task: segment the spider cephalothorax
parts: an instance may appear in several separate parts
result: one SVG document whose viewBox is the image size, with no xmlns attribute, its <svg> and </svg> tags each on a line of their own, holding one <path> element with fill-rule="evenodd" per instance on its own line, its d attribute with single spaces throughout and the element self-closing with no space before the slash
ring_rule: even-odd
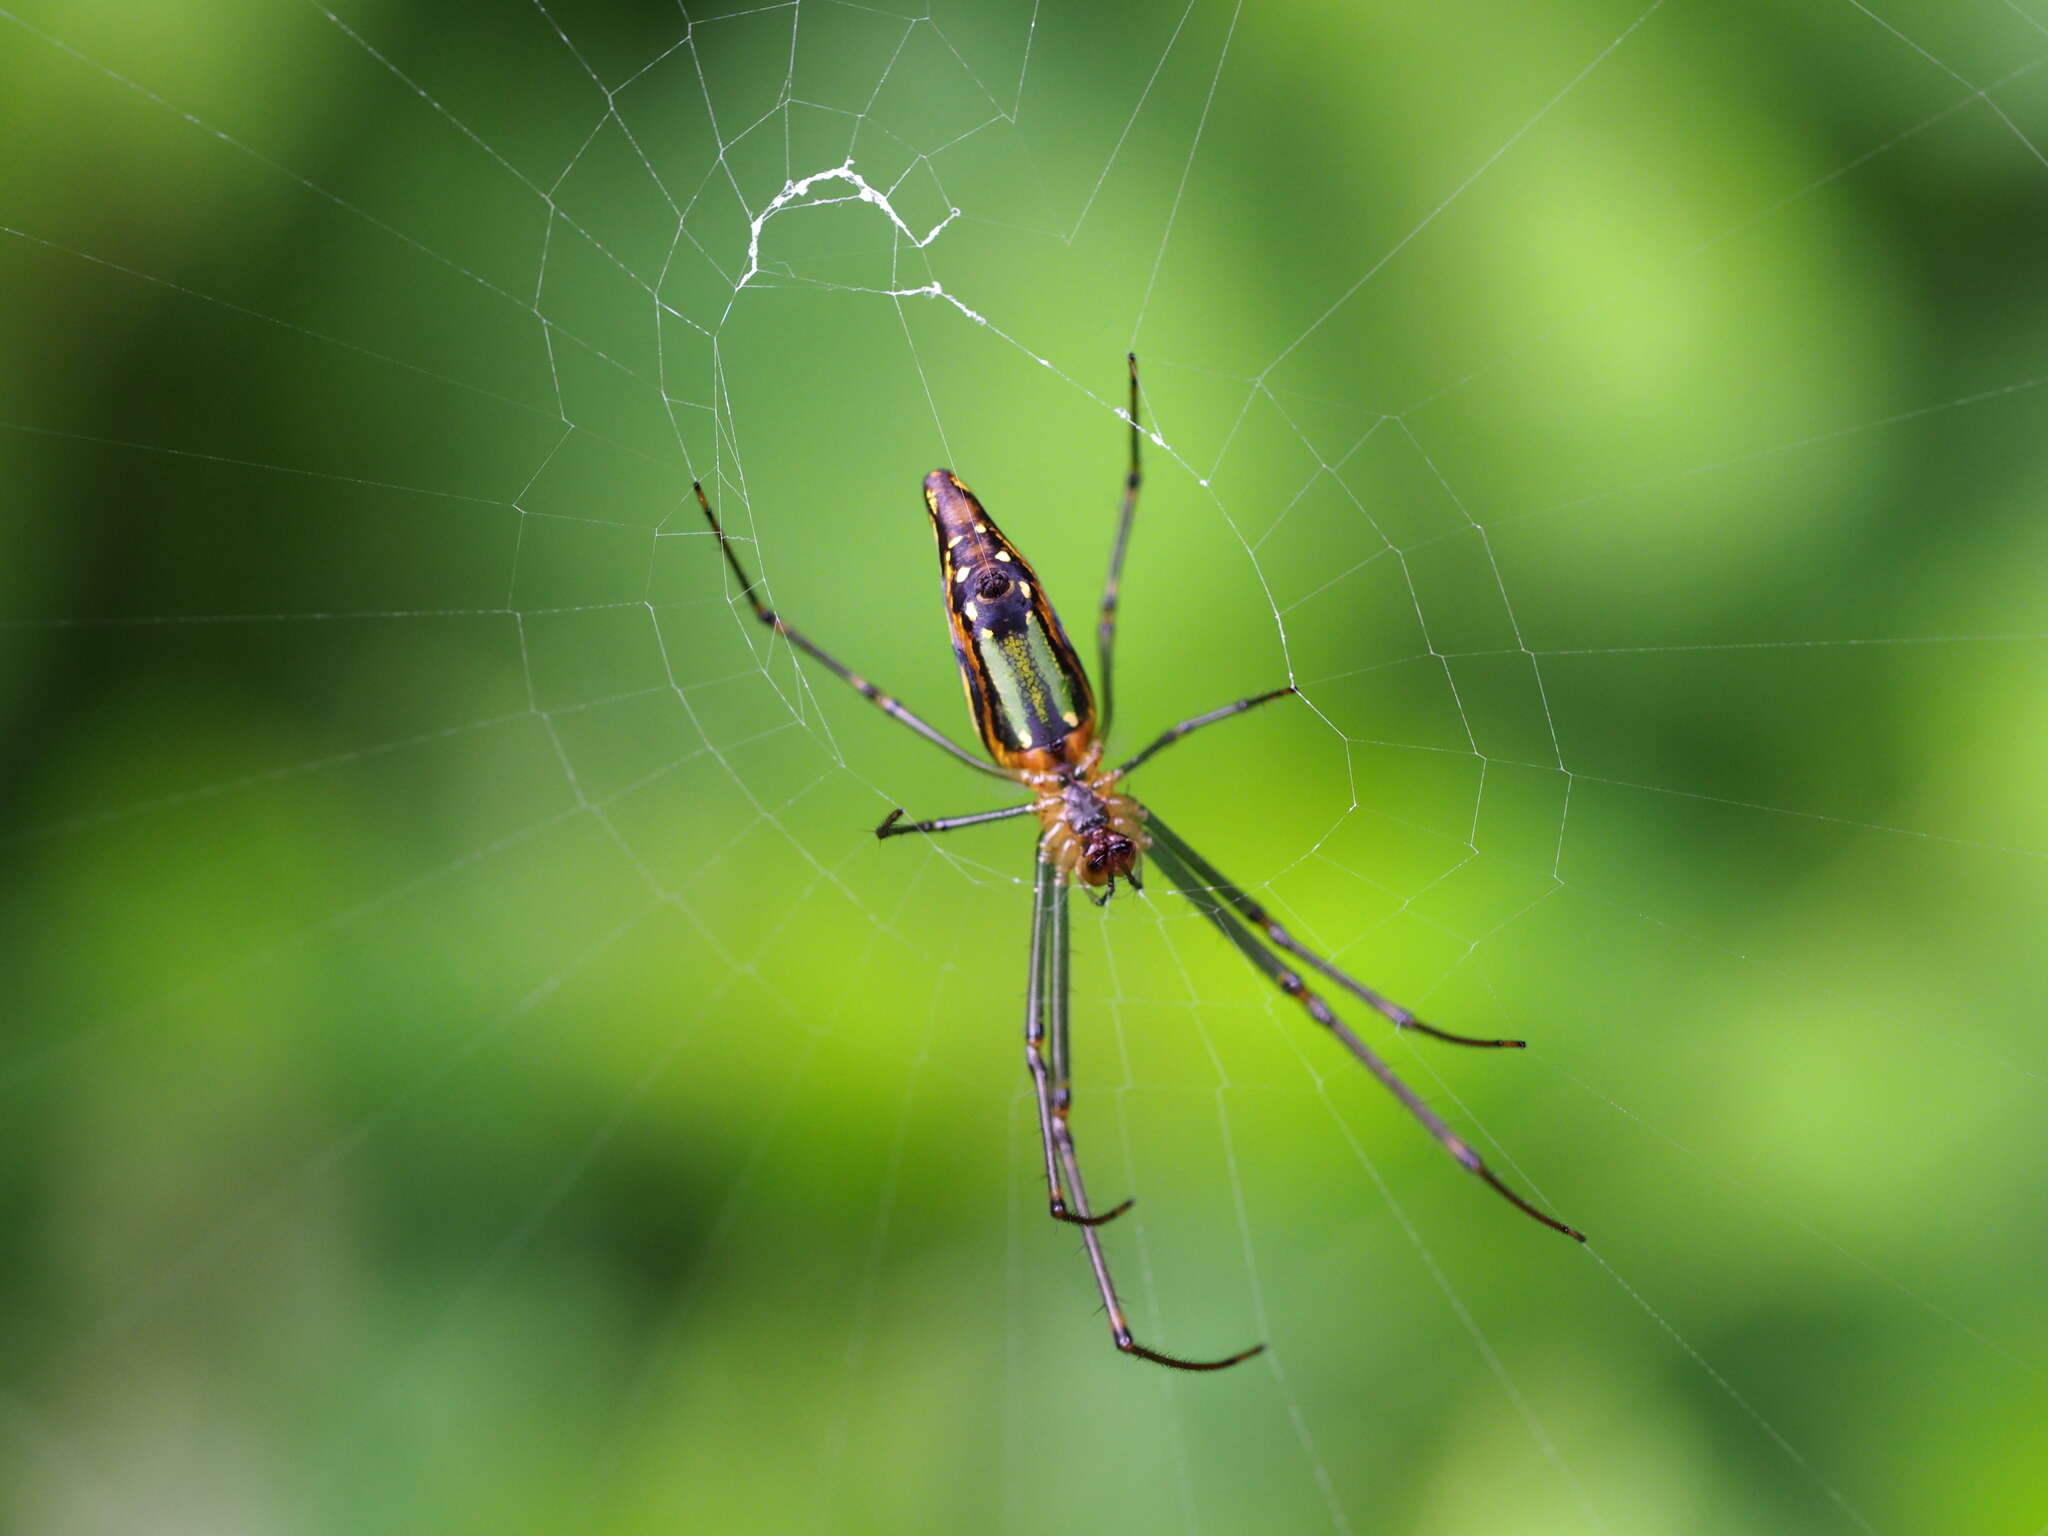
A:
<svg viewBox="0 0 2048 1536">
<path fill-rule="evenodd" d="M 943 832 L 1032 814 L 1040 821 L 1025 1009 L 1025 1054 L 1037 1101 L 1050 1215 L 1079 1226 L 1115 1344 L 1124 1353 L 1183 1370 L 1228 1368 L 1261 1352 L 1262 1344 L 1218 1358 L 1192 1360 L 1149 1348 L 1135 1341 L 1118 1298 L 1097 1228 L 1130 1208 L 1129 1199 L 1101 1211 L 1090 1208 L 1071 1129 L 1068 1030 L 1068 886 L 1079 885 L 1103 905 L 1121 879 L 1140 889 L 1139 862 L 1148 854 L 1165 877 L 1265 979 L 1294 1001 L 1371 1073 L 1458 1163 L 1531 1218 L 1583 1242 L 1583 1236 L 1516 1194 L 1333 1010 L 1289 962 L 1298 961 L 1356 997 L 1396 1027 L 1466 1046 L 1515 1048 L 1523 1042 L 1454 1035 L 1426 1023 L 1303 945 L 1178 834 L 1118 787 L 1126 774 L 1192 732 L 1296 692 L 1291 685 L 1236 700 L 1173 725 L 1135 755 L 1106 770 L 1100 764 L 1112 721 L 1111 658 L 1121 569 L 1140 483 L 1137 363 L 1130 362 L 1129 461 L 1119 522 L 1097 624 L 1101 702 L 1033 570 L 962 482 L 943 468 L 924 477 L 924 499 L 935 533 L 953 649 L 987 761 L 978 758 L 812 642 L 765 605 L 698 485 L 696 496 L 755 617 L 895 719 L 972 768 L 1028 788 L 1031 801 L 982 812 L 910 822 L 894 810 L 875 831 L 878 838 Z"/>
<path fill-rule="evenodd" d="M 1042 855 L 1067 882 L 1102 890 L 1101 902 L 1107 900 L 1119 878 L 1142 890 L 1137 864 L 1150 843 L 1144 828 L 1145 808 L 1132 797 L 1112 791 L 1120 775 L 1116 770 L 1097 772 L 1102 747 L 1094 745 L 1077 768 L 1036 775 L 1027 781 L 1039 794 L 1032 807 L 1044 829 Z"/>
</svg>

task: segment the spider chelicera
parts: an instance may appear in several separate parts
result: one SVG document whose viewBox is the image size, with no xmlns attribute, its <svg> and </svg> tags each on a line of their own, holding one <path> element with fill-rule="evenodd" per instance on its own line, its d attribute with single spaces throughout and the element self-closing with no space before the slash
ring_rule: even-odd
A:
<svg viewBox="0 0 2048 1536">
<path fill-rule="evenodd" d="M 1027 804 L 909 823 L 897 809 L 875 830 L 878 837 L 939 833 L 1030 814 L 1040 821 L 1026 1003 L 1025 1056 L 1036 1098 L 1051 1216 L 1080 1228 L 1117 1350 L 1169 1367 L 1206 1372 L 1232 1366 L 1263 1351 L 1263 1343 L 1216 1360 L 1192 1360 L 1149 1348 L 1132 1337 L 1096 1229 L 1131 1208 L 1132 1200 L 1092 1213 L 1069 1126 L 1068 1021 L 1068 887 L 1078 884 L 1103 906 L 1121 880 L 1141 890 L 1140 862 L 1148 854 L 1170 881 L 1254 967 L 1339 1041 L 1464 1168 L 1533 1219 L 1583 1243 L 1582 1234 L 1540 1210 L 1506 1185 L 1333 1011 L 1281 955 L 1290 956 L 1367 1004 L 1394 1024 L 1452 1044 L 1485 1048 L 1522 1048 L 1524 1041 L 1466 1037 L 1434 1027 L 1300 944 L 1251 897 L 1118 785 L 1139 765 L 1196 730 L 1296 692 L 1288 685 L 1182 720 L 1114 768 L 1102 767 L 1113 702 L 1111 666 L 1120 578 L 1141 482 L 1138 371 L 1135 355 L 1129 357 L 1129 464 L 1098 624 L 1101 704 L 1034 571 L 950 470 L 934 470 L 922 484 L 935 533 L 954 650 L 979 735 L 992 763 L 977 758 L 862 676 L 841 663 L 764 605 L 698 484 L 692 488 L 755 617 L 895 719 L 978 771 L 1018 783 L 1035 796 Z"/>
</svg>

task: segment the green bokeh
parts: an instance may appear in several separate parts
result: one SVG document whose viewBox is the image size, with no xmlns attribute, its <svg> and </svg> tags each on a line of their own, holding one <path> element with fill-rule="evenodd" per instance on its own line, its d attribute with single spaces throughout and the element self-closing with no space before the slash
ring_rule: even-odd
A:
<svg viewBox="0 0 2048 1536">
<path fill-rule="evenodd" d="M 2048 1518 L 2041 990 L 2048 533 L 2044 533 L 2048 36 L 2015 7 L 1750 5 L 943 7 L 914 23 L 868 7 L 477 6 L 42 3 L 0 13 L 0 703 L 10 744 L 1 813 L 0 1526 L 27 1531 L 1344 1530 L 1402 1532 L 2038 1531 Z M 1076 1240 L 1043 1220 L 1019 1039 L 1029 848 L 1015 825 L 881 846 L 875 820 L 982 809 L 992 788 L 889 724 L 747 619 L 687 492 L 702 477 L 782 611 L 963 740 L 917 478 L 957 467 L 1085 632 L 1119 487 L 1123 351 L 1138 348 L 1157 432 L 1127 584 L 1118 683 L 1123 740 L 1290 677 L 1304 692 L 1148 767 L 1139 792 L 1306 937 L 1448 1027 L 1531 1038 L 1512 1058 L 1388 1040 L 1390 1060 L 1502 1169 L 1594 1236 L 1580 1251 L 1497 1206 L 1166 891 L 1076 911 L 1077 1126 L 1098 1194 L 1139 1198 L 1108 1243 L 1142 1336 L 1196 1355 L 1268 1340 L 1267 1358 L 1218 1379 L 1167 1377 L 1110 1351 Z"/>
</svg>

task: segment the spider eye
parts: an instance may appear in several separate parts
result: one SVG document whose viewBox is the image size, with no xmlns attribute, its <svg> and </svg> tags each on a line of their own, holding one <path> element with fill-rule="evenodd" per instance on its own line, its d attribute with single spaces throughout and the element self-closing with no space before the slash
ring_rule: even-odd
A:
<svg viewBox="0 0 2048 1536">
<path fill-rule="evenodd" d="M 992 572 L 982 577 L 976 588 L 978 596 L 984 600 L 994 600 L 1006 594 L 1012 585 L 1009 579 L 997 573 Z"/>
</svg>

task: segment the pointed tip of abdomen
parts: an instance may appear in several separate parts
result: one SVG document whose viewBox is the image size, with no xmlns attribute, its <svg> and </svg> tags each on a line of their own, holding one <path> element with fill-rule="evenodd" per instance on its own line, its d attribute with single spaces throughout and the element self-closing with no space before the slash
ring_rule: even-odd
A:
<svg viewBox="0 0 2048 1536">
<path fill-rule="evenodd" d="M 949 469 L 939 468 L 924 476 L 923 487 L 926 504 L 934 520 L 941 528 L 956 531 L 982 523 L 985 515 L 978 501 L 970 490 Z"/>
</svg>

